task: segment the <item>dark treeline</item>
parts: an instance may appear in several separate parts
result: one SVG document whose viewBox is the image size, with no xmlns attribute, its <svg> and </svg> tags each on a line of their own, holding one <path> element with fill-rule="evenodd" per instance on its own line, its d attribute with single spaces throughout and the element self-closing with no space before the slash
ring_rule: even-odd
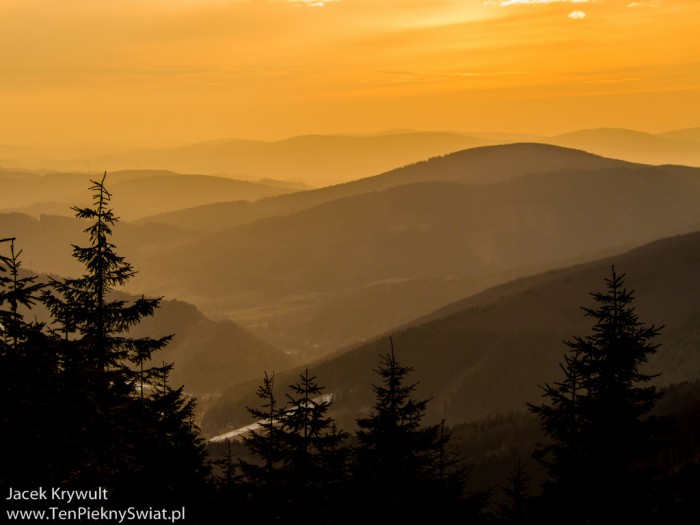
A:
<svg viewBox="0 0 700 525">
<path fill-rule="evenodd" d="M 300 375 L 297 383 L 290 385 L 285 399 L 279 400 L 274 393 L 274 376 L 265 376 L 258 390 L 259 406 L 248 410 L 260 428 L 243 437 L 244 459 L 232 463 L 230 443 L 223 450 L 218 507 L 221 516 L 236 508 L 247 521 L 258 523 L 352 523 L 368 519 L 378 523 L 434 521 L 459 516 L 470 522 L 476 522 L 485 506 L 487 494 L 468 491 L 469 466 L 448 449 L 450 434 L 443 424 L 425 426 L 422 422 L 428 401 L 414 398 L 415 384 L 406 381 L 412 368 L 400 365 L 391 349 L 381 360 L 376 371 L 381 381 L 374 387 L 376 402 L 367 417 L 358 418 L 356 432 L 352 436 L 336 427 L 334 420 L 328 414 L 329 396 L 323 396 L 323 389 L 307 371 Z"/>
<path fill-rule="evenodd" d="M 475 468 L 456 452 L 458 440 L 444 422 L 429 426 L 424 420 L 429 401 L 417 396 L 417 384 L 410 381 L 411 367 L 399 362 L 391 340 L 375 371 L 374 405 L 357 420 L 353 433 L 338 428 L 331 414 L 332 397 L 307 369 L 280 399 L 273 375 L 265 375 L 257 391 L 258 404 L 248 409 L 256 428 L 244 435 L 242 441 L 211 445 L 208 452 L 195 421 L 195 402 L 169 381 L 172 364 L 157 365 L 157 354 L 172 338 L 130 337 L 129 330 L 157 309 L 160 299 L 115 300 L 111 292 L 136 273 L 109 241 L 115 218 L 103 179 L 93 184 L 94 206 L 74 209 L 77 216 L 88 222 L 86 247 L 73 246 L 73 254 L 85 269 L 82 277 L 41 282 L 21 272 L 21 253 L 14 238 L 0 239 L 0 366 L 0 488 L 5 508 L 48 508 L 46 501 L 7 501 L 12 492 L 55 488 L 89 490 L 106 489 L 109 497 L 98 504 L 112 509 L 139 508 L 187 509 L 186 523 L 253 523 L 434 523 L 455 518 L 465 523 L 692 523 L 698 511 L 698 426 L 700 403 L 690 404 L 677 419 L 660 416 L 657 407 L 665 402 L 643 365 L 658 348 L 654 341 L 662 329 L 640 322 L 633 307 L 634 297 L 614 268 L 603 292 L 591 294 L 596 305 L 583 311 L 592 321 L 591 334 L 567 341 L 560 379 L 543 386 L 543 402 L 528 406 L 540 427 L 542 439 L 529 451 L 535 462 L 513 459 L 508 475 L 487 490 L 475 489 Z M 51 315 L 46 324 L 32 320 L 31 309 L 41 303 Z"/>
<path fill-rule="evenodd" d="M 84 265 L 85 273 L 79 278 L 37 283 L 34 278 L 20 276 L 20 251 L 15 251 L 15 239 L 6 239 L 11 249 L 0 260 L 0 397 L 0 433 L 5 440 L 0 452 L 0 481 L 5 505 L 11 508 L 17 502 L 5 500 L 12 491 L 59 488 L 74 490 L 106 489 L 109 499 L 103 503 L 111 508 L 161 506 L 178 502 L 191 504 L 195 512 L 209 475 L 204 444 L 194 423 L 195 402 L 168 382 L 172 365 L 152 366 L 152 354 L 167 344 L 170 338 L 129 338 L 128 330 L 157 309 L 160 300 L 141 298 L 131 303 L 111 299 L 110 292 L 130 279 L 135 272 L 110 242 L 111 229 L 117 219 L 109 207 L 110 195 L 102 181 L 93 184 L 93 208 L 75 208 L 76 216 L 89 222 L 87 246 L 73 246 L 73 255 Z M 22 315 L 23 310 L 42 302 L 52 316 L 48 324 L 31 321 L 31 313 Z M 46 501 L 36 500 L 36 508 L 47 508 Z"/>
</svg>

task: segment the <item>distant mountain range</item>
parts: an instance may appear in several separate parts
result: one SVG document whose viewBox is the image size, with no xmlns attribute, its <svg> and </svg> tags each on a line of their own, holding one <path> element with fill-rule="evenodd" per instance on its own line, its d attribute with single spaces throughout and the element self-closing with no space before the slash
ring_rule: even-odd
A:
<svg viewBox="0 0 700 525">
<path fill-rule="evenodd" d="M 371 178 L 330 188 L 267 199 L 248 205 L 246 222 L 155 253 L 141 262 L 146 290 L 168 292 L 225 316 L 240 320 L 263 338 L 303 353 L 326 351 L 371 336 L 422 311 L 512 278 L 614 253 L 666 236 L 700 228 L 700 169 L 636 165 L 548 145 L 520 144 L 467 150 Z M 218 210 L 220 223 L 242 221 L 237 209 Z M 202 221 L 209 214 L 201 208 Z"/>
<path fill-rule="evenodd" d="M 186 300 L 219 318 L 233 319 L 276 346 L 307 359 L 371 337 L 444 304 L 514 278 L 623 251 L 651 240 L 700 228 L 700 169 L 674 166 L 654 167 L 601 157 L 571 149 L 540 144 L 515 144 L 466 150 L 349 183 L 258 200 L 204 206 L 119 225 L 114 238 L 121 252 L 140 270 L 132 290 Z M 77 271 L 68 246 L 81 240 L 81 224 L 66 218 L 43 217 L 38 220 L 17 214 L 0 215 L 0 232 L 7 231 L 21 239 L 28 267 L 70 275 Z M 118 190 L 113 188 L 118 215 Z"/>
<path fill-rule="evenodd" d="M 82 172 L 87 169 L 110 172 L 128 169 L 152 169 L 223 176 L 244 180 L 274 179 L 301 182 L 318 187 L 330 185 L 379 174 L 396 167 L 464 149 L 481 146 L 522 142 L 538 142 L 569 147 L 624 160 L 652 164 L 676 164 L 700 166 L 700 154 L 698 147 L 700 128 L 695 128 L 652 134 L 623 129 L 603 128 L 579 131 L 553 136 L 543 136 L 507 133 L 469 133 L 396 130 L 369 135 L 306 135 L 270 142 L 238 139 L 218 140 L 169 148 L 100 152 L 95 148 L 81 153 L 79 149 L 72 149 L 63 154 L 38 148 L 0 147 L 0 165 L 9 168 L 25 168 Z"/>
<path fill-rule="evenodd" d="M 197 175 L 187 175 L 159 170 L 138 171 L 130 170 L 108 174 L 108 184 L 113 196 L 113 206 L 118 209 L 121 217 L 131 220 L 144 216 L 223 201 L 253 201 L 258 199 L 306 189 L 306 186 L 268 180 L 264 182 L 243 181 L 220 177 Z M 67 173 L 51 173 L 44 175 L 35 173 L 0 170 L 0 211 L 11 212 L 22 212 L 37 216 L 42 214 L 63 215 L 72 215 L 71 206 L 86 205 L 90 202 L 89 188 L 91 179 L 100 179 L 103 174 Z"/>
<path fill-rule="evenodd" d="M 664 326 L 659 342 L 662 347 L 648 364 L 647 372 L 663 374 L 657 379 L 657 384 L 668 384 L 687 380 L 694 381 L 700 376 L 700 335 L 697 328 L 700 321 L 700 281 L 697 277 L 700 266 L 700 232 L 660 240 L 620 255 L 512 281 L 450 305 L 368 342 L 351 348 L 308 366 L 310 371 L 334 398 L 334 409 L 344 428 L 351 428 L 355 417 L 366 413 L 373 402 L 371 385 L 379 380 L 374 373 L 380 355 L 389 352 L 389 334 L 393 339 L 396 355 L 401 363 L 416 368 L 410 379 L 418 382 L 417 396 L 430 399 L 429 419 L 436 422 L 445 417 L 451 425 L 493 414 L 521 410 L 527 402 L 539 402 L 542 392 L 537 385 L 562 379 L 558 365 L 566 350 L 563 340 L 589 334 L 591 319 L 584 316 L 581 306 L 594 306 L 589 292 L 604 290 L 613 264 L 618 273 L 626 273 L 626 287 L 635 291 L 637 312 L 642 322 Z M 254 393 L 257 382 L 234 386 L 206 413 L 203 429 L 212 435 L 223 431 L 229 423 L 234 427 L 249 423 L 244 407 L 255 404 Z M 296 371 L 277 373 L 275 384 L 282 390 L 295 379 Z"/>
<path fill-rule="evenodd" d="M 695 128 L 653 135 L 624 129 L 606 128 L 579 131 L 552 137 L 546 141 L 552 144 L 579 149 L 606 156 L 637 162 L 656 165 L 669 164 L 700 166 L 700 128 Z"/>
<path fill-rule="evenodd" d="M 578 306 L 589 304 L 588 291 L 600 289 L 612 263 L 628 275 L 628 284 L 638 292 L 641 319 L 665 325 L 662 353 L 649 365 L 663 372 L 662 382 L 694 380 L 700 372 L 697 335 L 700 244 L 700 231 L 700 168 L 666 164 L 654 166 L 604 157 L 569 148 L 532 142 L 474 148 L 422 160 L 381 174 L 313 190 L 289 182 L 235 180 L 158 171 L 127 171 L 108 175 L 116 214 L 131 218 L 115 227 L 113 242 L 139 272 L 127 291 L 168 297 L 159 316 L 138 328 L 148 335 L 178 334 L 160 358 L 177 363 L 174 379 L 198 395 L 215 394 L 230 386 L 229 394 L 208 409 L 204 424 L 209 433 L 249 423 L 243 407 L 254 402 L 255 381 L 265 370 L 279 373 L 278 386 L 293 381 L 289 368 L 319 357 L 312 371 L 335 397 L 338 416 L 346 427 L 371 404 L 372 371 L 392 334 L 400 360 L 415 367 L 423 396 L 432 398 L 430 418 L 447 417 L 452 424 L 518 408 L 539 396 L 538 384 L 556 379 L 563 350 L 562 340 L 586 332 L 588 324 Z M 25 268 L 74 276 L 82 270 L 71 256 L 70 244 L 84 244 L 84 223 L 71 217 L 0 212 L 0 237 L 16 236 Z M 0 171 L 0 182 L 8 207 L 40 210 L 48 202 L 89 203 L 87 174 L 44 175 L 18 170 Z M 655 136 L 625 135 L 651 150 L 659 144 L 695 143 L 696 129 Z M 385 135 L 399 141 L 411 132 Z M 577 134 L 589 141 L 603 133 Z M 641 249 L 627 250 L 666 237 Z"/>
<path fill-rule="evenodd" d="M 570 149 L 530 143 L 519 143 L 506 146 L 494 146 L 473 148 L 418 162 L 374 176 L 322 188 L 261 200 L 255 203 L 241 202 L 217 203 L 143 218 L 140 222 L 156 222 L 205 231 L 213 232 L 260 220 L 289 214 L 341 199 L 385 190 L 413 183 L 442 181 L 466 184 L 485 184 L 508 181 L 527 174 L 553 172 L 564 170 L 594 170 L 608 168 L 631 167 L 630 163 L 614 159 L 605 158 Z"/>
</svg>

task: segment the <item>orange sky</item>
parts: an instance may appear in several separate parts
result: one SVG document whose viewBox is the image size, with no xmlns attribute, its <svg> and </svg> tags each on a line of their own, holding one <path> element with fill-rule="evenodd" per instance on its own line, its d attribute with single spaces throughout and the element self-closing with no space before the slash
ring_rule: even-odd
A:
<svg viewBox="0 0 700 525">
<path fill-rule="evenodd" d="M 700 3 L 695 0 L 558 0 L 333 0 L 20 0 L 0 0 L 0 144 L 61 144 L 160 145 L 229 137 L 272 139 L 305 133 L 372 132 L 394 128 L 472 131 L 502 131 L 552 134 L 590 127 L 624 127 L 653 132 L 700 126 Z"/>
</svg>

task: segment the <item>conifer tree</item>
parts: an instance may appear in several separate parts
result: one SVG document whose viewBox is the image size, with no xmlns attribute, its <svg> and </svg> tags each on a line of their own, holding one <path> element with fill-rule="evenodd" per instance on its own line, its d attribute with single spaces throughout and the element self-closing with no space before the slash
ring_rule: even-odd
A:
<svg viewBox="0 0 700 525">
<path fill-rule="evenodd" d="M 624 520 L 630 522 L 648 515 L 653 497 L 653 473 L 648 459 L 658 446 L 662 430 L 661 420 L 649 415 L 660 395 L 650 382 L 656 376 L 645 373 L 641 368 L 659 347 L 651 341 L 660 334 L 660 328 L 640 322 L 633 306 L 634 295 L 624 287 L 624 275 L 618 275 L 613 267 L 611 277 L 606 279 L 607 291 L 591 294 L 597 306 L 593 308 L 583 308 L 585 315 L 593 319 L 592 334 L 565 342 L 569 349 L 563 368 L 565 380 L 544 387 L 547 403 L 529 406 L 538 417 L 551 442 L 539 446 L 534 455 L 549 472 L 550 479 L 545 486 L 545 504 L 555 520 L 565 519 L 569 523 L 594 523 Z"/>
<path fill-rule="evenodd" d="M 31 309 L 39 299 L 38 293 L 45 285 L 36 282 L 36 276 L 30 276 L 20 277 L 21 258 L 22 250 L 15 251 L 15 238 L 0 239 L 0 242 L 9 244 L 9 255 L 0 254 L 0 337 L 4 344 L 2 349 L 15 348 L 27 337 L 27 332 L 41 327 L 36 323 L 26 323 L 19 308 Z"/>
<path fill-rule="evenodd" d="M 172 389 L 166 384 L 171 365 L 153 366 L 149 364 L 153 352 L 167 345 L 172 336 L 153 339 L 148 337 L 134 338 L 127 332 L 145 317 L 153 315 L 161 300 L 142 297 L 132 302 L 116 299 L 112 295 L 113 289 L 126 283 L 136 274 L 131 265 L 119 254 L 111 241 L 112 229 L 118 220 L 109 206 L 111 195 L 105 187 L 106 173 L 101 181 L 92 181 L 93 207 L 74 209 L 78 218 L 90 221 L 87 247 L 73 245 L 73 256 L 83 263 L 86 272 L 80 277 L 53 281 L 42 297 L 52 316 L 54 336 L 61 347 L 64 400 L 62 426 L 56 440 L 57 452 L 68 460 L 70 468 L 62 482 L 113 488 L 115 497 L 121 494 L 124 500 L 133 501 L 143 495 L 159 493 L 158 501 L 181 499 L 184 488 L 195 494 L 205 475 L 204 449 L 193 422 L 194 401 L 184 398 L 182 389 Z"/>
<path fill-rule="evenodd" d="M 105 388 L 111 388 L 114 392 L 129 393 L 134 389 L 136 373 L 133 366 L 147 361 L 153 352 L 165 346 L 170 341 L 171 336 L 155 339 L 126 337 L 128 329 L 139 323 L 143 318 L 153 315 L 160 302 L 160 298 L 152 299 L 141 298 L 128 305 L 127 301 L 111 299 L 110 294 L 116 287 L 125 285 L 136 273 L 131 264 L 116 252 L 116 246 L 110 242 L 113 227 L 119 220 L 109 206 L 111 195 L 105 187 L 106 172 L 100 182 L 92 181 L 93 208 L 83 208 L 73 207 L 77 218 L 91 221 L 91 225 L 83 231 L 89 235 L 89 245 L 84 247 L 73 245 L 73 256 L 85 266 L 85 273 L 79 278 L 61 280 L 53 279 L 51 290 L 46 292 L 43 298 L 60 333 L 67 339 L 79 342 L 75 351 L 79 356 L 81 363 L 97 372 Z"/>
<path fill-rule="evenodd" d="M 250 465 L 250 469 L 245 473 L 250 477 L 261 477 L 261 481 L 269 478 L 268 474 L 281 462 L 282 454 L 279 435 L 278 422 L 283 413 L 279 408 L 274 392 L 274 374 L 270 376 L 265 372 L 262 384 L 257 389 L 256 396 L 260 399 L 262 404 L 260 408 L 254 407 L 247 407 L 247 411 L 254 419 L 261 429 L 247 434 L 244 438 L 244 442 L 249 450 L 262 461 L 261 469 L 256 466 Z"/>
<path fill-rule="evenodd" d="M 278 403 L 274 393 L 274 374 L 270 376 L 265 372 L 262 384 L 258 388 L 256 394 L 261 403 L 261 407 L 247 407 L 247 411 L 255 421 L 259 428 L 244 436 L 244 444 L 258 461 L 252 462 L 240 460 L 240 466 L 244 484 L 248 494 L 248 506 L 245 510 L 260 523 L 267 523 L 279 520 L 280 515 L 283 484 L 278 474 L 283 456 L 280 434 L 279 422 L 283 415 L 283 410 L 278 407 Z"/>
<path fill-rule="evenodd" d="M 150 487 L 143 495 L 143 502 L 148 505 L 163 504 L 180 501 L 190 503 L 190 514 L 195 515 L 201 509 L 195 508 L 204 498 L 208 486 L 204 482 L 211 472 L 207 462 L 204 442 L 195 423 L 195 413 L 196 405 L 194 399 L 185 395 L 182 386 L 173 389 L 169 382 L 169 377 L 173 364 L 164 364 L 153 369 L 150 392 L 143 401 L 132 402 L 135 420 L 141 424 L 139 432 L 141 461 L 138 472 L 140 485 Z"/>
<path fill-rule="evenodd" d="M 530 478 L 526 473 L 521 460 L 519 459 L 515 468 L 508 479 L 508 485 L 502 489 L 507 499 L 498 506 L 498 523 L 514 525 L 525 525 L 536 522 L 531 502 L 532 498 L 530 494 Z"/>
<path fill-rule="evenodd" d="M 374 371 L 382 378 L 382 383 L 373 387 L 376 397 L 375 405 L 369 417 L 358 419 L 356 435 L 358 443 L 354 452 L 353 481 L 358 500 L 357 508 L 373 507 L 376 517 L 381 520 L 394 520 L 435 519 L 457 515 L 464 517 L 478 513 L 478 506 L 473 499 L 464 496 L 467 469 L 458 468 L 458 458 L 447 453 L 445 448 L 450 434 L 445 434 L 443 425 L 426 426 L 422 424 L 428 400 L 418 400 L 413 397 L 417 384 L 406 384 L 406 378 L 413 368 L 401 365 L 395 357 L 392 340 L 390 353 L 382 357 L 380 367 Z"/>
<path fill-rule="evenodd" d="M 224 493 L 232 492 L 239 476 L 234 454 L 231 447 L 231 440 L 226 440 L 226 448 L 223 453 L 221 458 L 215 461 L 215 463 L 221 470 L 221 474 L 219 477 L 219 490 Z"/>
<path fill-rule="evenodd" d="M 228 439 L 222 444 L 223 450 L 219 448 L 219 457 L 212 462 L 216 469 L 213 485 L 210 489 L 211 493 L 207 503 L 208 509 L 204 512 L 205 518 L 204 523 L 215 523 L 228 520 L 234 512 L 238 521 L 255 523 L 261 521 L 256 519 L 253 502 L 250 498 L 250 485 L 245 483 L 240 468 L 240 462 L 232 447 L 232 440 Z"/>
<path fill-rule="evenodd" d="M 286 499 L 290 502 L 287 520 L 291 523 L 302 523 L 310 513 L 318 518 L 320 522 L 330 522 L 340 509 L 341 486 L 345 478 L 346 460 L 346 450 L 343 443 L 348 434 L 338 429 L 332 417 L 328 415 L 330 400 L 322 398 L 323 387 L 318 384 L 315 377 L 309 375 L 308 368 L 299 378 L 298 382 L 289 386 L 292 392 L 286 394 L 287 406 L 283 417 L 280 422 L 281 430 L 280 434 L 283 452 L 282 465 L 280 472 L 286 484 Z"/>
<path fill-rule="evenodd" d="M 43 326 L 39 323 L 26 321 L 21 309 L 29 309 L 38 301 L 38 293 L 43 286 L 33 276 L 20 276 L 20 251 L 15 251 L 14 237 L 0 240 L 8 246 L 7 254 L 0 254 L 0 433 L 3 437 L 3 445 L 0 449 L 0 488 L 6 488 L 48 481 L 41 475 L 46 469 L 50 470 L 56 459 L 47 444 L 51 439 L 56 416 L 52 404 L 61 394 L 58 372 L 59 364 L 56 351 L 50 339 L 42 333 Z"/>
<path fill-rule="evenodd" d="M 321 523 L 333 523 L 339 513 L 339 501 L 345 469 L 346 454 L 343 442 L 347 436 L 345 432 L 338 430 L 333 419 L 327 415 L 330 403 L 321 397 L 323 389 L 306 370 L 297 383 L 289 386 L 292 392 L 286 394 L 287 406 L 279 409 L 273 391 L 274 379 L 266 374 L 257 394 L 263 403 L 261 408 L 248 408 L 249 413 L 256 419 L 260 428 L 246 437 L 245 442 L 251 452 L 259 458 L 260 464 L 240 462 L 245 477 L 252 483 L 251 494 L 263 511 L 256 514 L 258 521 L 264 523 L 282 520 L 286 523 L 303 523 L 311 514 Z"/>
</svg>

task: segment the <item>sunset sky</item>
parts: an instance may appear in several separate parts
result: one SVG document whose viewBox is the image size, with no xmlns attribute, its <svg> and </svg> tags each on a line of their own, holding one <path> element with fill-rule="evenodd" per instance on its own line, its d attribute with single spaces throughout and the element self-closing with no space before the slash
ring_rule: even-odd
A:
<svg viewBox="0 0 700 525">
<path fill-rule="evenodd" d="M 700 126 L 700 2 L 693 0 L 235 0 L 0 0 L 0 144 L 26 145 L 82 143 L 137 146 L 166 145 L 229 137 L 275 139 L 306 133 L 363 133 L 395 128 L 465 131 L 497 131 L 553 134 L 592 127 L 622 127 L 652 132 Z"/>
</svg>

